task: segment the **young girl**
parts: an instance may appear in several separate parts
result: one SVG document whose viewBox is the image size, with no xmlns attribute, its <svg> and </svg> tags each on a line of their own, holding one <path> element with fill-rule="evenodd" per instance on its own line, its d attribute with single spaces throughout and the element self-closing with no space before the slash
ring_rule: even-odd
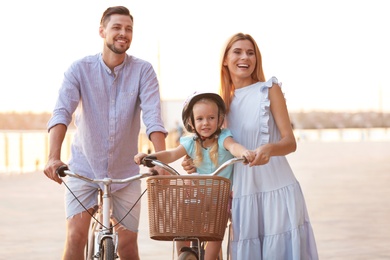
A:
<svg viewBox="0 0 390 260">
<path fill-rule="evenodd" d="M 189 97 L 185 103 L 183 108 L 182 115 L 183 124 L 187 131 L 194 134 L 190 136 L 185 136 L 180 139 L 180 145 L 172 150 L 158 152 L 150 155 L 165 163 L 171 163 L 185 156 L 192 158 L 199 174 L 207 174 L 211 173 L 223 163 L 234 157 L 245 157 L 249 163 L 255 156 L 254 152 L 248 150 L 233 140 L 230 130 L 221 128 L 224 120 L 226 110 L 225 105 L 222 99 L 218 94 L 210 93 L 196 93 Z M 213 241 L 208 243 L 205 255 L 205 260 L 215 260 L 219 253 L 221 247 L 222 241 Z M 231 178 L 232 168 L 230 165 L 222 171 L 219 175 L 227 178 Z M 142 159 L 148 154 L 140 153 L 134 157 L 134 161 L 139 165 Z M 181 242 L 177 244 L 179 249 L 185 244 Z"/>
</svg>

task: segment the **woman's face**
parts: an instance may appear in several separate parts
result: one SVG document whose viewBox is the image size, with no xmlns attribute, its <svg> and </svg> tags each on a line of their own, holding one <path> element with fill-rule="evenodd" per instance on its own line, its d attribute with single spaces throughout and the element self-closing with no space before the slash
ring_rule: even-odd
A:
<svg viewBox="0 0 390 260">
<path fill-rule="evenodd" d="M 237 80 L 242 81 L 240 82 L 249 80 L 251 85 L 252 83 L 251 76 L 255 69 L 256 65 L 256 57 L 254 47 L 250 40 L 240 40 L 235 42 L 227 53 L 227 54 L 224 60 L 223 65 L 228 67 L 233 82 Z"/>
<path fill-rule="evenodd" d="M 219 112 L 218 107 L 215 103 L 207 100 L 203 101 L 201 100 L 196 103 L 193 107 L 193 112 L 195 128 L 199 135 L 206 138 L 214 134 L 218 127 L 219 120 L 218 113 Z"/>
</svg>

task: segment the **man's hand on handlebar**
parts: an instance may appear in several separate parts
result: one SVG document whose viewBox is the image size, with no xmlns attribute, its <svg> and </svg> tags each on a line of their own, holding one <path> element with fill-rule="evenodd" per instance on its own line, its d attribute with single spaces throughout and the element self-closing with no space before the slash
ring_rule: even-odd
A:
<svg viewBox="0 0 390 260">
<path fill-rule="evenodd" d="M 57 175 L 56 170 L 61 166 L 66 164 L 61 161 L 62 160 L 54 159 L 49 159 L 44 169 L 44 174 L 50 179 L 60 184 L 62 183 L 62 179 Z"/>
</svg>

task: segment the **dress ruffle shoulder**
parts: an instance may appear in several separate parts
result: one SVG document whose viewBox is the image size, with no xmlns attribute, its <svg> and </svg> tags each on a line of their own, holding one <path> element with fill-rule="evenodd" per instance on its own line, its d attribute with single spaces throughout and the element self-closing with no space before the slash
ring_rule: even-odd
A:
<svg viewBox="0 0 390 260">
<path fill-rule="evenodd" d="M 262 114 L 261 121 L 260 129 L 262 136 L 261 141 L 261 145 L 263 145 L 269 143 L 269 141 L 270 137 L 268 124 L 270 116 L 270 105 L 269 94 L 269 90 L 273 85 L 274 84 L 278 84 L 280 88 L 282 85 L 275 76 L 272 76 L 268 81 L 264 82 L 260 88 L 260 91 L 263 93 L 261 102 L 260 100 L 261 108 L 261 116 Z"/>
</svg>

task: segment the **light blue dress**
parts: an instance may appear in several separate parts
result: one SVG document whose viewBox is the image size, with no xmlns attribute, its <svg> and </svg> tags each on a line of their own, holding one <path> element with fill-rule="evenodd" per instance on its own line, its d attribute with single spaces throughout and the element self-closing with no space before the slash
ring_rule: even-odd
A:
<svg viewBox="0 0 390 260">
<path fill-rule="evenodd" d="M 222 129 L 222 130 L 218 138 L 218 166 L 215 166 L 212 162 L 209 155 L 209 148 L 203 149 L 203 163 L 197 169 L 197 173 L 202 174 L 209 174 L 213 172 L 222 164 L 233 157 L 229 151 L 225 149 L 223 144 L 225 139 L 232 136 L 231 132 L 227 129 Z M 185 136 L 180 139 L 180 142 L 184 147 L 187 153 L 191 158 L 195 158 L 195 141 L 193 140 L 193 136 Z M 231 165 L 222 170 L 221 173 L 218 175 L 226 178 L 231 179 L 232 176 L 233 166 Z"/>
<path fill-rule="evenodd" d="M 251 167 L 241 164 L 234 164 L 233 189 L 232 222 L 233 226 L 232 255 L 233 260 L 265 259 L 270 260 L 314 260 L 318 258 L 315 240 L 301 188 L 293 173 L 285 156 L 273 156 L 267 165 Z M 234 97 L 231 106 L 231 111 L 228 116 L 228 127 L 231 131 L 236 141 L 251 150 L 267 143 L 277 143 L 280 139 L 280 134 L 270 110 L 270 102 L 268 96 L 268 92 L 273 82 L 281 85 L 275 77 L 266 82 L 259 82 L 241 89 L 235 90 Z"/>
</svg>

